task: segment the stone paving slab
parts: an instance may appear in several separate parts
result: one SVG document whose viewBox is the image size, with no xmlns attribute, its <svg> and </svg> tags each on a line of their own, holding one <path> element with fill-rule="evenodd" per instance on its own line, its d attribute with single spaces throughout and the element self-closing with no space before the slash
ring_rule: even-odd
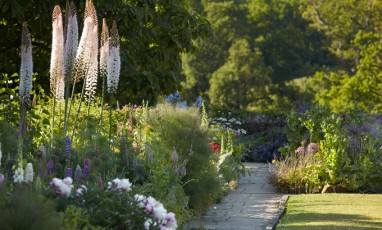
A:
<svg viewBox="0 0 382 230">
<path fill-rule="evenodd" d="M 217 230 L 247 230 L 268 229 L 280 211 L 280 205 L 284 194 L 277 193 L 274 187 L 268 182 L 269 173 L 268 164 L 258 163 L 246 163 L 245 165 L 250 173 L 242 177 L 238 182 L 238 189 L 234 191 L 230 191 L 226 197 L 224 197 L 221 203 L 212 206 L 203 217 L 198 218 L 184 226 L 184 230 L 198 229 Z"/>
</svg>

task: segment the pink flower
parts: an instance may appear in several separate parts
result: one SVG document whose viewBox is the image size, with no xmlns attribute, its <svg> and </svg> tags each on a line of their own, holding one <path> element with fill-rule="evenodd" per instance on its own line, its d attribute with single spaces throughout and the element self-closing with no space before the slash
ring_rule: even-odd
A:
<svg viewBox="0 0 382 230">
<path fill-rule="evenodd" d="M 319 146 L 315 143 L 309 143 L 307 147 L 307 152 L 310 153 L 316 153 L 320 151 Z"/>
<path fill-rule="evenodd" d="M 305 152 L 305 150 L 303 146 L 301 146 L 299 147 L 295 150 L 296 155 L 297 154 L 304 154 Z"/>
</svg>

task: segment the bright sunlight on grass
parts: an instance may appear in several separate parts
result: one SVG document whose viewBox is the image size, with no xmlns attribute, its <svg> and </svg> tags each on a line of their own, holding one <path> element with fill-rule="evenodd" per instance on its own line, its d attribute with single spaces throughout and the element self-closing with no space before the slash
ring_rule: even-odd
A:
<svg viewBox="0 0 382 230">
<path fill-rule="evenodd" d="M 277 226 L 277 230 L 288 229 L 310 229 L 308 230 L 323 229 L 382 229 L 382 195 L 356 194 L 311 194 L 307 195 L 294 195 L 289 198 L 287 205 L 287 211 Z"/>
</svg>

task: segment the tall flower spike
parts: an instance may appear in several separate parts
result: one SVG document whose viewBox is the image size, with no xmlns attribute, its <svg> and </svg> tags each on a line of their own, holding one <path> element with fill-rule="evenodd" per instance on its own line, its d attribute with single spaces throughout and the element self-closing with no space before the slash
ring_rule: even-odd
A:
<svg viewBox="0 0 382 230">
<path fill-rule="evenodd" d="M 98 69 L 98 22 L 95 8 L 93 4 L 92 0 L 87 0 L 85 12 L 85 19 L 91 17 L 93 22 L 93 27 L 90 32 L 89 47 L 90 51 L 89 52 L 90 56 L 89 63 L 87 71 L 86 76 L 85 94 L 88 102 L 92 101 L 94 97 L 97 85 Z"/>
<path fill-rule="evenodd" d="M 107 75 L 107 68 L 109 56 L 109 31 L 106 23 L 106 19 L 104 18 L 103 20 L 101 38 L 100 59 L 100 73 L 102 77 L 108 76 Z"/>
<path fill-rule="evenodd" d="M 30 94 L 32 89 L 32 73 L 33 69 L 32 52 L 32 47 L 30 35 L 26 23 L 23 23 L 22 31 L 21 48 L 21 56 L 20 75 L 19 98 L 21 102 L 29 102 L 30 98 Z"/>
<path fill-rule="evenodd" d="M 65 29 L 64 34 L 65 41 L 64 42 L 64 54 L 63 69 L 63 73 L 67 87 L 69 87 L 70 79 L 71 81 L 70 75 L 72 71 L 77 50 L 78 46 L 78 24 L 76 11 L 75 6 L 73 2 L 72 1 L 69 5 L 67 2 L 67 8 L 65 21 L 66 21 Z"/>
<path fill-rule="evenodd" d="M 50 85 L 51 91 L 54 97 L 59 100 L 63 100 L 64 96 L 64 89 L 65 83 L 62 69 L 63 65 L 63 56 L 64 44 L 63 29 L 62 14 L 61 9 L 57 4 L 54 8 L 52 16 L 52 25 L 53 29 L 52 36 L 52 47 L 50 67 Z"/>
<path fill-rule="evenodd" d="M 120 50 L 119 52 L 120 46 L 120 41 L 116 23 L 114 20 L 111 32 L 110 43 L 110 56 L 108 62 L 108 72 L 107 85 L 108 93 L 113 94 L 115 93 L 118 87 L 120 71 Z"/>
<path fill-rule="evenodd" d="M 87 75 L 92 75 L 89 71 L 89 67 L 91 66 L 92 62 L 97 55 L 98 51 L 98 37 L 97 33 L 98 27 L 98 23 L 95 8 L 91 0 L 87 0 L 86 3 L 85 13 L 84 20 L 84 26 L 83 30 L 76 55 L 72 77 L 73 81 L 78 81 L 83 78 Z"/>
</svg>

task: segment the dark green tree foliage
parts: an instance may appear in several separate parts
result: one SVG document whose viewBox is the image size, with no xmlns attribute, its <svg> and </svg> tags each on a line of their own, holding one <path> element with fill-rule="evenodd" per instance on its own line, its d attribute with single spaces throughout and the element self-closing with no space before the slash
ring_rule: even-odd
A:
<svg viewBox="0 0 382 230">
<path fill-rule="evenodd" d="M 333 59 L 324 43 L 325 39 L 323 33 L 309 27 L 310 22 L 302 17 L 302 10 L 304 10 L 304 5 L 300 4 L 300 0 L 251 0 L 249 6 L 250 18 L 255 27 L 252 35 L 254 42 L 261 50 L 264 56 L 265 64 L 269 66 L 273 69 L 272 78 L 273 82 L 279 83 L 299 77 L 312 75 L 319 66 L 326 65 L 333 65 Z"/>
<path fill-rule="evenodd" d="M 243 39 L 236 39 L 229 50 L 228 61 L 216 71 L 213 74 L 210 80 L 210 85 L 209 96 L 212 104 L 218 106 L 226 107 L 239 110 L 239 109 L 244 110 L 264 105 L 269 98 L 267 98 L 267 86 L 272 82 L 269 76 L 270 70 L 265 66 L 260 52 L 252 51 L 247 40 Z"/>
<path fill-rule="evenodd" d="M 381 20 L 382 1 L 363 0 L 359 1 L 342 0 L 333 2 L 319 1 L 306 1 L 308 6 L 305 16 L 311 18 L 314 22 L 312 25 L 324 31 L 327 35 L 331 42 L 330 47 L 331 52 L 339 58 L 342 62 L 335 69 L 331 69 L 316 74 L 313 83 L 320 86 L 315 99 L 321 104 L 329 105 L 331 109 L 337 112 L 347 112 L 358 106 L 366 111 L 375 113 L 381 111 L 382 81 L 381 71 L 382 67 L 381 58 L 381 31 L 382 27 Z"/>
<path fill-rule="evenodd" d="M 135 0 L 131 1 L 117 0 L 100 0 L 94 1 L 99 19 L 106 18 L 110 26 L 112 20 L 116 20 L 121 37 L 121 72 L 119 92 L 117 92 L 117 99 L 123 102 L 140 102 L 144 99 L 153 101 L 157 95 L 162 93 L 166 94 L 180 88 L 181 64 L 180 53 L 193 50 L 192 40 L 210 33 L 210 25 L 205 19 L 196 14 L 191 13 L 187 7 L 186 1 L 170 0 Z M 51 15 L 54 5 L 58 4 L 64 6 L 65 0 L 56 1 L 16 0 L 10 1 L 0 0 L 0 34 L 1 38 L 0 45 L 0 64 L 0 73 L 13 73 L 19 71 L 19 55 L 21 23 L 26 21 L 32 34 L 34 69 L 39 75 L 36 83 L 42 85 L 45 90 L 49 88 L 49 78 L 48 74 L 51 38 Z M 85 0 L 76 0 L 75 4 L 78 10 L 79 28 L 82 28 L 83 13 Z"/>
<path fill-rule="evenodd" d="M 247 9 L 246 4 L 239 4 L 232 0 L 230 1 L 194 1 L 199 3 L 197 4 L 193 4 L 196 10 L 203 10 L 202 12 L 198 11 L 198 13 L 205 14 L 207 19 L 210 21 L 214 28 L 214 35 L 205 40 L 199 39 L 195 41 L 197 50 L 191 54 L 184 55 L 183 60 L 183 68 L 185 76 L 184 84 L 184 93 L 186 97 L 188 96 L 194 98 L 199 95 L 207 99 L 208 95 L 208 91 L 210 87 L 209 82 L 211 75 L 221 67 L 226 62 L 228 55 L 228 50 L 235 39 L 245 37 L 249 30 L 249 23 L 247 19 Z"/>
<path fill-rule="evenodd" d="M 259 110 L 277 108 L 290 103 L 289 95 L 284 95 L 291 89 L 286 89 L 284 83 L 289 80 L 305 76 L 311 76 L 324 65 L 329 66 L 336 64 L 334 56 L 329 51 L 324 33 L 310 27 L 310 21 L 302 16 L 306 6 L 298 0 L 250 0 L 238 1 L 231 0 L 227 1 L 192 1 L 196 10 L 204 10 L 198 13 L 204 14 L 214 27 L 215 35 L 207 40 L 196 40 L 197 51 L 191 54 L 184 55 L 183 71 L 185 75 L 184 88 L 186 95 L 194 97 L 201 95 L 210 100 L 213 105 L 224 106 L 234 106 L 233 108 Z M 249 63 L 232 62 L 232 55 L 229 50 L 243 40 L 247 41 L 251 58 L 244 59 Z M 236 82 L 245 82 L 245 91 L 256 91 L 257 96 L 248 96 L 244 99 L 231 95 L 237 86 L 227 83 L 232 81 L 234 71 Z M 245 66 L 258 76 L 248 82 L 247 76 L 232 66 Z M 236 98 L 235 106 L 227 98 Z M 224 84 L 225 88 L 219 88 Z M 241 102 L 244 105 L 238 106 Z M 265 70 L 262 74 L 258 73 Z"/>
</svg>

